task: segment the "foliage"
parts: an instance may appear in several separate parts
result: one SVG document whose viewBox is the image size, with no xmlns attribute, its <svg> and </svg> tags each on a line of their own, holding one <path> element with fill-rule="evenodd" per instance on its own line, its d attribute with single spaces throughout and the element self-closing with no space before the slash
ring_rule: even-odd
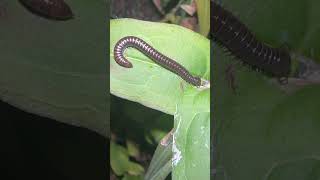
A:
<svg viewBox="0 0 320 180">
<path fill-rule="evenodd" d="M 176 160 L 175 168 L 182 169 L 176 172 L 181 177 L 195 175 L 201 171 L 200 175 L 208 175 L 210 155 L 208 148 L 197 148 L 199 145 L 192 143 L 194 136 L 199 141 L 209 141 L 209 129 L 208 124 L 210 118 L 206 115 L 202 115 L 209 112 L 209 90 L 201 91 L 185 82 L 178 76 L 168 71 L 151 61 L 141 53 L 133 49 L 128 49 L 125 54 L 133 63 L 133 69 L 126 69 L 116 64 L 113 60 L 112 48 L 121 37 L 132 35 L 142 38 L 160 51 L 173 58 L 184 66 L 195 75 L 208 79 L 210 75 L 209 64 L 210 60 L 209 51 L 209 41 L 202 36 L 179 26 L 160 23 L 154 23 L 129 19 L 111 20 L 111 33 L 110 50 L 111 93 L 121 97 L 170 114 L 175 114 L 175 126 L 177 129 L 177 123 L 183 125 L 183 131 L 178 129 L 175 134 L 176 141 L 173 146 L 182 152 L 182 161 Z M 194 150 L 184 152 L 187 147 Z M 202 161 L 195 161 L 200 158 Z M 189 163 L 184 160 L 191 160 Z M 205 136 L 200 135 L 204 132 Z M 175 178 L 179 177 L 174 175 Z"/>
<path fill-rule="evenodd" d="M 4 14 L 0 14 L 1 24 L 0 32 L 1 36 L 0 47 L 1 51 L 0 82 L 0 99 L 28 112 L 51 118 L 69 124 L 84 127 L 97 132 L 103 136 L 107 137 L 109 122 L 106 109 L 109 109 L 107 101 L 108 96 L 106 95 L 107 85 L 107 75 L 105 56 L 102 52 L 106 43 L 102 40 L 105 36 L 105 28 L 95 28 L 104 26 L 104 21 L 106 9 L 104 0 L 97 0 L 91 3 L 85 0 L 71 1 L 67 3 L 72 9 L 75 14 L 75 18 L 67 21 L 56 21 L 37 16 L 24 7 L 18 0 L 10 1 L 0 1 L 0 8 L 5 9 Z"/>
</svg>

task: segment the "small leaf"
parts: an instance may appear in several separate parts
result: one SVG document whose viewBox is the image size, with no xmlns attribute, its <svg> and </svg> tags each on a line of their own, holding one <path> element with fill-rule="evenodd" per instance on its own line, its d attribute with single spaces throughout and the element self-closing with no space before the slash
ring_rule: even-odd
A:
<svg viewBox="0 0 320 180">
<path fill-rule="evenodd" d="M 139 148 L 135 143 L 127 139 L 126 142 L 127 147 L 129 155 L 133 157 L 135 157 L 139 156 L 140 153 Z"/>
<path fill-rule="evenodd" d="M 137 176 L 143 174 L 144 170 L 144 168 L 140 165 L 136 163 L 130 162 L 129 163 L 128 170 L 128 174 Z"/>
<path fill-rule="evenodd" d="M 124 174 L 127 173 L 131 174 L 132 175 L 139 175 L 143 173 L 144 172 L 144 168 L 140 165 L 129 160 L 129 154 L 127 150 L 123 147 L 111 141 L 110 146 L 110 162 L 112 170 L 116 173 L 115 174 L 119 176 Z"/>
<path fill-rule="evenodd" d="M 128 168 L 129 158 L 127 150 L 123 147 L 111 141 L 110 146 L 110 162 L 112 170 L 116 173 L 115 174 L 119 176 L 122 175 L 127 172 Z"/>
</svg>

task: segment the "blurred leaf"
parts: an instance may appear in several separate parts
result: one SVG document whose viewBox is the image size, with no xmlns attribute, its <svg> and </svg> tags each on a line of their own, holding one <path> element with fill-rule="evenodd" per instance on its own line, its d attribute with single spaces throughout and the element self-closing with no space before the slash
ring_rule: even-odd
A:
<svg viewBox="0 0 320 180">
<path fill-rule="evenodd" d="M 131 141 L 127 139 L 126 142 L 127 147 L 128 151 L 128 154 L 133 157 L 135 157 L 139 156 L 140 153 L 138 145 Z"/>
<path fill-rule="evenodd" d="M 128 170 L 128 174 L 138 176 L 136 175 L 140 175 L 143 174 L 144 170 L 144 169 L 141 165 L 137 164 L 138 163 L 129 162 L 128 166 L 129 164 Z"/>
<path fill-rule="evenodd" d="M 200 29 L 200 34 L 204 35 L 202 36 L 207 36 L 209 32 L 210 26 L 210 0 L 196 0 L 197 11 L 199 23 Z"/>
<path fill-rule="evenodd" d="M 135 176 L 126 174 L 127 175 L 123 175 L 125 176 L 121 179 L 124 180 L 143 180 L 143 179 L 142 175 L 138 176 Z"/>
<path fill-rule="evenodd" d="M 159 143 L 160 141 L 168 132 L 157 129 L 153 129 L 155 130 L 151 130 L 151 134 L 156 141 L 157 142 Z"/>
<path fill-rule="evenodd" d="M 161 23 L 157 23 L 128 19 L 111 20 L 111 37 L 110 46 L 111 50 L 110 59 L 110 66 L 111 74 L 110 83 L 111 93 L 117 96 L 133 101 L 138 102 L 146 106 L 171 114 L 175 112 L 177 102 L 184 90 L 191 89 L 197 91 L 194 87 L 190 85 L 173 73 L 159 66 L 135 49 L 128 49 L 125 54 L 133 64 L 133 68 L 127 69 L 120 66 L 113 60 L 113 49 L 116 42 L 121 38 L 125 36 L 131 35 L 139 37 L 143 39 L 161 52 L 174 59 L 185 66 L 192 74 L 208 79 L 210 75 L 209 66 L 210 61 L 209 42 L 206 38 L 195 33 L 180 26 Z"/>
<path fill-rule="evenodd" d="M 84 127 L 95 131 L 106 137 L 109 132 L 109 120 L 107 115 L 108 103 L 109 97 L 107 93 L 107 63 L 104 56 L 105 46 L 106 28 L 96 28 L 105 26 L 105 15 L 108 10 L 106 7 L 106 1 L 102 0 L 89 1 L 85 0 L 67 1 L 75 15 L 75 18 L 67 21 L 60 21 L 50 20 L 36 15 L 32 13 L 27 9 L 17 0 L 12 1 L 7 0 L 0 2 L 0 6 L 6 9 L 5 15 L 0 17 L 0 32 L 1 36 L 0 47 L 1 58 L 0 73 L 0 99 L 28 112 L 34 113 L 43 116 L 52 118 L 58 121 L 73 125 Z"/>
<path fill-rule="evenodd" d="M 320 85 L 308 86 L 292 94 L 285 94 L 276 86 L 270 83 L 268 78 L 259 73 L 251 71 L 240 65 L 236 65 L 236 81 L 239 86 L 236 96 L 228 87 L 224 70 L 234 59 L 226 54 L 214 44 L 213 60 L 215 89 L 214 94 L 215 100 L 214 109 L 217 126 L 217 165 L 219 170 L 224 170 L 223 174 L 219 173 L 216 179 L 240 180 L 256 179 L 277 180 L 308 180 L 319 179 L 320 175 L 319 163 L 320 151 L 319 141 L 320 131 L 320 114 L 319 110 L 320 104 Z M 320 17 L 320 13 L 312 10 L 319 2 L 314 0 L 304 1 L 290 1 L 286 0 L 280 1 L 261 1 L 245 0 L 241 1 L 233 0 L 225 3 L 224 6 L 231 8 L 233 12 L 237 12 L 242 19 L 259 38 L 275 46 L 288 42 L 290 46 L 307 52 L 310 47 L 304 46 L 305 43 L 309 44 L 311 39 L 318 38 L 313 32 L 319 31 L 318 24 L 313 17 Z M 254 7 L 254 16 L 248 10 L 248 3 Z M 319 53 L 319 46 L 313 46 L 315 54 Z"/>
<path fill-rule="evenodd" d="M 127 164 L 129 160 L 129 156 L 125 148 L 119 145 L 118 145 L 111 141 L 110 146 L 110 157 L 111 167 L 115 173 L 115 174 L 119 176 L 124 174 L 127 170 Z"/>
<path fill-rule="evenodd" d="M 119 176 L 124 174 L 127 173 L 131 174 L 132 175 L 141 175 L 144 171 L 143 167 L 136 163 L 130 161 L 129 158 L 129 154 L 127 150 L 123 147 L 119 145 L 118 145 L 112 141 L 111 140 L 110 147 L 110 162 L 112 170 L 116 173 L 115 174 Z"/>
</svg>

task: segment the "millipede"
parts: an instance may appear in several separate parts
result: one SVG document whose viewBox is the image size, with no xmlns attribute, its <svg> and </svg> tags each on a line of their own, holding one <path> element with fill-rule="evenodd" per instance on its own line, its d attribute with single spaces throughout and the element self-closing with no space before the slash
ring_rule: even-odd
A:
<svg viewBox="0 0 320 180">
<path fill-rule="evenodd" d="M 291 61 L 290 54 L 287 49 L 283 48 L 274 48 L 264 43 L 259 41 L 249 29 L 236 17 L 232 13 L 225 9 L 219 4 L 211 0 L 211 9 L 210 20 L 213 25 L 211 27 L 210 34 L 213 40 L 230 52 L 230 54 L 234 56 L 242 62 L 257 70 L 269 75 L 277 78 L 283 84 L 287 83 L 287 79 L 290 73 Z"/>
<path fill-rule="evenodd" d="M 62 0 L 19 0 L 24 6 L 32 12 L 36 14 L 50 19 L 61 20 L 67 20 L 73 18 L 73 13 L 70 7 Z"/>
<path fill-rule="evenodd" d="M 191 84 L 198 87 L 205 85 L 206 82 L 199 77 L 194 76 L 184 67 L 183 66 L 172 59 L 164 55 L 158 51 L 150 45 L 143 40 L 137 37 L 133 36 L 127 36 L 122 38 L 118 41 L 114 47 L 114 58 L 117 63 L 118 64 L 123 67 L 128 68 L 132 68 L 133 66 L 124 56 L 124 51 L 128 48 L 130 47 L 138 50 L 162 67 L 176 74 L 182 78 L 182 79 Z"/>
</svg>

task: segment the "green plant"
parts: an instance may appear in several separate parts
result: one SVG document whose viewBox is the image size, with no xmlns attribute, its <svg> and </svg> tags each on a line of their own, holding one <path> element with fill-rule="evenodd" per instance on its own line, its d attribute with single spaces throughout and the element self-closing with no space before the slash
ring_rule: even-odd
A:
<svg viewBox="0 0 320 180">
<path fill-rule="evenodd" d="M 177 61 L 185 66 L 191 72 L 206 79 L 210 79 L 210 71 L 209 67 L 210 61 L 210 45 L 209 40 L 198 34 L 179 26 L 161 23 L 155 23 L 130 19 L 119 19 L 117 20 L 112 20 L 110 24 L 111 29 L 110 52 L 110 73 L 111 71 L 110 83 L 111 93 L 117 96 L 133 101 L 138 102 L 148 107 L 173 115 L 175 125 L 173 145 L 173 178 L 178 179 L 186 177 L 205 179 L 209 179 L 210 151 L 210 89 L 200 90 L 192 86 L 185 82 L 179 77 L 154 63 L 145 56 L 136 50 L 132 49 L 127 50 L 126 55 L 132 62 L 134 68 L 128 69 L 124 68 L 115 63 L 113 59 L 113 47 L 118 40 L 125 36 L 132 35 L 142 38 L 160 51 L 173 58 Z"/>
</svg>

